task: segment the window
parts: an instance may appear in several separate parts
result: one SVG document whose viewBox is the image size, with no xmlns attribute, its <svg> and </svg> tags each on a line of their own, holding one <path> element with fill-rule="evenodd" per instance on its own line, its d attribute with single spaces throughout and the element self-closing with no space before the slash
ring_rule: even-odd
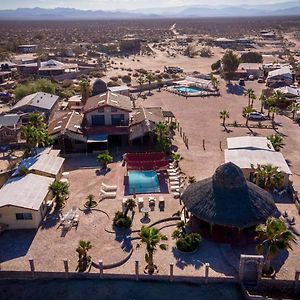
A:
<svg viewBox="0 0 300 300">
<path fill-rule="evenodd" d="M 100 113 L 104 113 L 104 107 L 102 107 L 98 109 L 99 114 Z"/>
<path fill-rule="evenodd" d="M 92 116 L 92 125 L 95 126 L 101 126 L 105 125 L 105 119 L 104 115 L 96 115 Z"/>
<path fill-rule="evenodd" d="M 30 213 L 16 213 L 16 220 L 32 220 L 32 214 Z"/>
<path fill-rule="evenodd" d="M 116 115 L 111 115 L 111 121 L 112 125 L 116 126 L 125 125 L 124 122 L 124 118 L 125 120 L 124 114 L 114 114 Z"/>
<path fill-rule="evenodd" d="M 111 107 L 111 112 L 113 113 L 118 111 L 118 109 L 114 107 Z"/>
</svg>

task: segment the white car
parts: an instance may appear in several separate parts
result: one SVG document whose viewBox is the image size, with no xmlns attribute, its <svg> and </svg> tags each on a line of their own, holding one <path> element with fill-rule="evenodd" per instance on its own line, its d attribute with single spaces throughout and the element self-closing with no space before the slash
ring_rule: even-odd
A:
<svg viewBox="0 0 300 300">
<path fill-rule="evenodd" d="M 252 120 L 260 120 L 258 121 L 262 120 L 265 120 L 265 118 L 264 114 L 257 112 L 253 112 L 249 114 L 249 119 Z"/>
<path fill-rule="evenodd" d="M 253 79 L 254 81 L 254 75 L 249 75 L 248 79 L 252 81 Z"/>
</svg>

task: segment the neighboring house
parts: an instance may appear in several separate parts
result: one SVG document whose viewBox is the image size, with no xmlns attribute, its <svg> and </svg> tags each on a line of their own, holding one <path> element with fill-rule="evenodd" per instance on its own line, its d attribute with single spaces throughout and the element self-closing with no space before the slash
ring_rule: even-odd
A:
<svg viewBox="0 0 300 300">
<path fill-rule="evenodd" d="M 286 66 L 286 67 L 272 71 L 269 72 L 267 78 L 267 85 L 270 86 L 282 86 L 291 85 L 294 81 L 294 77 L 290 67 Z"/>
<path fill-rule="evenodd" d="M 26 96 L 16 103 L 11 110 L 11 112 L 16 112 L 16 113 L 20 112 L 27 113 L 37 112 L 45 115 L 46 121 L 51 115 L 51 114 L 56 108 L 58 104 L 59 96 L 42 92 L 39 92 Z"/>
<path fill-rule="evenodd" d="M 70 110 L 74 110 L 81 111 L 83 107 L 82 102 L 82 96 L 80 95 L 76 95 L 74 96 L 73 96 L 68 99 L 68 103 L 67 108 L 72 109 Z"/>
<path fill-rule="evenodd" d="M 23 160 L 20 164 L 17 169 L 12 175 L 14 177 L 20 175 L 20 170 L 25 167 L 29 172 L 34 174 L 52 178 L 59 179 L 61 176 L 63 168 L 63 164 L 65 159 L 59 156 L 60 152 L 59 150 L 53 150 L 50 148 L 44 148 L 41 152 L 34 156 L 29 157 Z"/>
<path fill-rule="evenodd" d="M 110 92 L 126 96 L 129 96 L 129 87 L 126 85 L 120 85 L 122 86 L 108 87 L 108 91 L 110 91 Z"/>
<path fill-rule="evenodd" d="M 293 87 L 289 86 L 285 86 L 280 88 L 275 89 L 275 91 L 279 91 L 283 94 L 288 98 L 292 98 L 294 101 L 296 97 L 297 98 L 300 97 L 300 89 Z"/>
<path fill-rule="evenodd" d="M 260 33 L 262 38 L 267 39 L 275 39 L 276 37 L 276 33 L 272 31 L 268 31 L 262 30 Z"/>
<path fill-rule="evenodd" d="M 31 44 L 33 45 L 27 44 L 29 45 L 25 44 L 27 45 L 19 45 L 17 48 L 18 51 L 22 53 L 35 53 L 37 50 L 38 49 L 38 45 L 35 45 Z"/>
<path fill-rule="evenodd" d="M 235 72 L 237 73 L 240 71 L 242 71 L 244 75 L 244 70 L 247 77 L 248 77 L 251 75 L 256 79 L 264 75 L 263 67 L 261 63 L 241 63 L 239 66 L 238 70 Z"/>
<path fill-rule="evenodd" d="M 19 141 L 21 133 L 22 119 L 23 114 L 3 114 L 5 115 L 0 115 L 0 144 L 16 143 Z"/>
<path fill-rule="evenodd" d="M 254 169 L 259 165 L 271 165 L 278 168 L 284 176 L 284 185 L 288 187 L 289 181 L 289 177 L 292 173 L 289 167 L 282 154 L 282 153 L 275 151 L 272 145 L 266 137 L 234 137 L 232 138 L 227 138 L 228 149 L 225 150 L 225 163 L 231 162 L 241 168 L 243 172 L 246 179 L 252 181 L 254 174 Z"/>
<path fill-rule="evenodd" d="M 68 112 L 58 117 L 51 120 L 48 126 L 48 131 L 49 135 L 55 142 L 55 146 L 59 146 L 63 153 L 82 152 L 87 152 L 87 137 L 84 135 L 82 126 L 83 120 L 83 115 L 77 112 L 73 111 L 72 112 Z"/>
<path fill-rule="evenodd" d="M 41 221 L 46 213 L 47 209 L 48 201 L 50 201 L 52 197 L 49 187 L 54 181 L 54 178 L 47 177 L 34 174 L 27 174 L 26 176 L 10 178 L 0 190 L 0 227 L 7 229 L 33 229 L 38 228 Z"/>
<path fill-rule="evenodd" d="M 63 63 L 52 59 L 47 61 L 42 62 L 38 62 L 22 64 L 18 65 L 19 72 L 24 75 L 37 75 L 48 77 L 60 75 L 71 72 L 77 72 L 78 70 L 78 65 L 76 64 L 69 64 Z"/>
</svg>

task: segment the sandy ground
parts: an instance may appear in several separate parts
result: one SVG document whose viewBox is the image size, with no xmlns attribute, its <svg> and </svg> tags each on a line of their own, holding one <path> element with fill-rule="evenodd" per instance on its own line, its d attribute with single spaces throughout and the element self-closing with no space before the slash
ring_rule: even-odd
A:
<svg viewBox="0 0 300 300">
<path fill-rule="evenodd" d="M 70 189 L 70 198 L 62 212 L 66 213 L 73 206 L 82 208 L 87 195 L 91 193 L 98 197 L 100 189 L 101 182 L 118 185 L 117 200 L 105 200 L 96 207 L 109 213 L 110 219 L 103 213 L 98 211 L 89 212 L 80 210 L 80 223 L 77 230 L 73 229 L 65 235 L 58 226 L 59 222 L 58 212 L 51 212 L 42 224 L 38 231 L 25 231 L 5 232 L 0 238 L 1 245 L 0 254 L 2 269 L 14 270 L 29 269 L 28 258 L 33 257 L 36 261 L 36 270 L 63 270 L 62 260 L 66 258 L 70 261 L 70 270 L 75 270 L 77 261 L 76 248 L 80 239 L 89 240 L 94 244 L 90 252 L 96 264 L 101 258 L 106 265 L 125 258 L 129 254 L 131 247 L 136 248 L 137 240 L 131 242 L 128 233 L 108 233 L 103 229 L 111 229 L 112 218 L 115 212 L 121 209 L 122 198 L 124 197 L 124 175 L 126 171 L 121 162 L 119 154 L 115 156 L 115 162 L 110 165 L 111 171 L 106 174 L 99 173 L 99 169 L 94 156 L 84 156 L 66 160 L 65 170 L 69 171 Z M 148 106 L 161 106 L 166 110 L 172 110 L 186 135 L 189 139 L 189 149 L 186 149 L 179 135 L 175 136 L 175 143 L 178 147 L 178 151 L 184 158 L 181 162 L 182 169 L 190 176 L 195 176 L 198 180 L 212 175 L 216 168 L 224 162 L 224 154 L 222 150 L 226 148 L 226 137 L 248 135 L 249 131 L 245 128 L 235 128 L 229 133 L 224 131 L 219 118 L 219 111 L 226 109 L 230 112 L 229 122 L 236 120 L 244 123 L 245 119 L 241 115 L 242 108 L 247 105 L 247 98 L 243 96 L 239 86 L 235 86 L 229 91 L 222 80 L 221 97 L 197 98 L 188 99 L 166 92 L 156 92 L 146 100 L 139 100 L 139 105 Z M 191 255 L 179 253 L 174 247 L 174 241 L 170 238 L 175 226 L 171 226 L 161 230 L 169 237 L 167 252 L 158 250 L 155 255 L 155 260 L 159 267 L 160 274 L 168 274 L 170 262 L 174 264 L 174 274 L 195 276 L 204 275 L 204 263 L 210 263 L 212 276 L 236 276 L 237 272 L 234 266 L 238 265 L 240 253 L 255 253 L 253 248 L 228 247 L 204 240 L 196 254 Z M 284 135 L 286 147 L 282 151 L 285 157 L 289 161 L 293 174 L 292 179 L 296 188 L 300 189 L 300 167 L 298 159 L 298 154 L 300 150 L 300 135 L 299 126 L 285 116 L 276 116 L 279 132 Z M 300 245 L 294 245 L 294 251 L 280 255 L 276 261 L 278 268 L 277 278 L 293 279 L 295 268 L 299 265 Z M 164 212 L 159 211 L 156 206 L 155 211 L 150 213 L 151 222 L 171 216 L 181 208 L 178 200 L 174 200 L 171 195 L 165 193 L 166 207 Z M 133 273 L 135 260 L 141 261 L 141 267 L 145 266 L 144 259 L 144 246 L 134 251 L 129 261 L 121 266 L 108 271 L 116 273 Z M 284 199 L 278 199 L 278 206 L 281 211 L 287 211 L 290 218 L 294 215 L 296 222 L 295 231 L 300 232 L 300 218 L 297 214 L 294 204 L 288 202 Z M 253 87 L 258 96 L 264 85 L 253 82 L 247 82 L 246 88 Z M 134 218 L 133 229 L 139 229 L 143 223 L 141 222 L 142 214 L 137 212 Z M 256 129 L 257 135 L 266 136 L 273 134 L 274 130 Z M 257 100 L 254 105 L 259 109 L 260 104 Z M 205 142 L 205 151 L 202 145 L 203 138 Z M 175 225 L 175 221 L 166 224 Z M 135 232 L 131 237 L 138 237 Z M 91 272 L 98 272 L 94 267 Z M 221 141 L 222 151 L 219 147 Z"/>
</svg>

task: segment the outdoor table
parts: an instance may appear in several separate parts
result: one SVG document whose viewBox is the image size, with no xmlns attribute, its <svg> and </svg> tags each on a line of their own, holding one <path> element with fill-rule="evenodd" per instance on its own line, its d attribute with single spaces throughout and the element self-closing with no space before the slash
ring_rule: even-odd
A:
<svg viewBox="0 0 300 300">
<path fill-rule="evenodd" d="M 150 207 L 144 207 L 141 209 L 141 213 L 142 211 L 145 215 L 144 216 L 145 220 L 147 218 L 149 218 L 149 212 L 151 211 Z"/>
<path fill-rule="evenodd" d="M 71 209 L 71 210 L 66 213 L 68 214 L 66 214 L 64 219 L 66 220 L 64 221 L 69 221 L 74 219 L 76 214 L 76 209 L 74 210 L 75 209 Z"/>
</svg>

